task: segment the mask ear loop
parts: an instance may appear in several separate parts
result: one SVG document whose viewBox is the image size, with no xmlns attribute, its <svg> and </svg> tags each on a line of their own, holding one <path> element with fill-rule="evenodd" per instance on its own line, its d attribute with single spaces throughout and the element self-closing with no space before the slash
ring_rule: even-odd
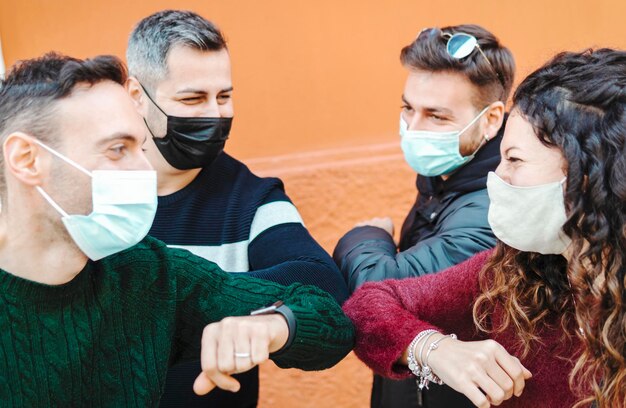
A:
<svg viewBox="0 0 626 408">
<path fill-rule="evenodd" d="M 489 109 L 490 105 L 488 105 L 465 127 L 458 133 L 459 137 L 461 135 L 468 129 L 476 123 L 485 113 L 488 109 Z"/>
<path fill-rule="evenodd" d="M 36 143 L 55 156 L 59 158 L 67 163 L 71 165 L 85 174 L 90 177 L 92 177 L 92 173 L 71 159 L 65 156 L 51 148 L 46 145 L 40 141 L 39 140 L 35 140 Z"/>
<path fill-rule="evenodd" d="M 79 164 L 74 161 L 51 148 L 40 141 L 35 139 L 35 142 L 50 153 L 74 167 L 88 176 L 92 178 L 92 173 Z M 51 206 L 64 217 L 70 216 L 48 195 L 40 186 L 35 186 L 36 189 Z"/>
<path fill-rule="evenodd" d="M 468 129 L 476 123 L 485 113 L 489 108 L 491 106 L 487 106 L 464 128 L 458 133 L 459 138 L 467 129 Z M 480 148 L 489 141 L 489 139 L 487 135 L 483 135 L 483 137 L 479 145 L 470 155 L 466 156 L 463 157 L 466 157 L 473 158 Z"/>
<path fill-rule="evenodd" d="M 39 186 L 35 186 L 36 189 L 51 206 L 64 217 L 68 217 L 69 216 L 52 198 Z"/>
<path fill-rule="evenodd" d="M 138 82 L 144 93 L 147 97 L 158 110 L 165 115 L 167 120 L 169 120 L 169 117 L 152 98 L 143 85 L 138 80 Z M 146 118 L 143 118 L 146 127 L 153 138 L 153 140 L 157 138 L 151 129 L 147 122 Z"/>
<path fill-rule="evenodd" d="M 142 84 L 139 82 L 138 82 L 144 93 L 147 97 L 158 110 L 163 113 L 166 117 L 168 116 L 153 99 Z"/>
</svg>

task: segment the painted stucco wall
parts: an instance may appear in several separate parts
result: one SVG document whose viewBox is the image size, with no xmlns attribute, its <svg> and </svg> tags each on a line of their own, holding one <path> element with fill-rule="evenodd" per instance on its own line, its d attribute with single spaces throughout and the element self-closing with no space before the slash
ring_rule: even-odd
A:
<svg viewBox="0 0 626 408">
<path fill-rule="evenodd" d="M 235 118 L 229 149 L 239 158 L 264 157 L 316 150 L 392 142 L 397 132 L 400 99 L 405 74 L 399 63 L 399 49 L 412 41 L 422 28 L 467 23 L 479 24 L 494 32 L 515 54 L 520 79 L 558 51 L 596 46 L 626 47 L 625 15 L 626 0 L 535 0 L 513 1 L 491 0 L 455 0 L 439 1 L 417 0 L 262 0 L 0 0 L 0 38 L 7 68 L 18 59 L 31 58 L 52 50 L 83 58 L 100 54 L 124 55 L 129 32 L 140 19 L 156 11 L 168 8 L 191 9 L 216 22 L 226 34 L 233 63 Z"/>
</svg>

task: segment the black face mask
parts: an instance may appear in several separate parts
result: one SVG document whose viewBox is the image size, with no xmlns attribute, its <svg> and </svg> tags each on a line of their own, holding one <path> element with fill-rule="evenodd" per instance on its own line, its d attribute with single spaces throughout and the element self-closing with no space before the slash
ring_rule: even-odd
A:
<svg viewBox="0 0 626 408">
<path fill-rule="evenodd" d="M 156 137 L 144 119 L 156 145 L 162 155 L 168 163 L 179 170 L 183 170 L 206 167 L 210 165 L 224 149 L 225 143 L 228 138 L 232 123 L 232 118 L 181 117 L 169 116 L 156 104 L 142 85 L 141 85 L 144 92 L 150 100 L 167 118 L 167 131 L 164 137 Z"/>
</svg>

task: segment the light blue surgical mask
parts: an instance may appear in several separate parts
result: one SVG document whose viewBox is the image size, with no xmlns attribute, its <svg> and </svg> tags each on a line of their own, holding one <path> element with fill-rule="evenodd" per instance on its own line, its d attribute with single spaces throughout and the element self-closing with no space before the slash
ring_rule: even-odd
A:
<svg viewBox="0 0 626 408">
<path fill-rule="evenodd" d="M 407 162 L 418 174 L 429 177 L 449 174 L 468 162 L 472 159 L 480 147 L 488 140 L 486 136 L 484 140 L 471 155 L 462 157 L 459 150 L 460 140 L 460 136 L 479 120 L 490 107 L 486 106 L 466 127 L 459 131 L 441 132 L 418 130 L 408 130 L 408 125 L 404 119 L 400 116 L 400 125 L 401 147 Z"/>
<path fill-rule="evenodd" d="M 97 170 L 90 172 L 75 162 L 38 141 L 36 142 L 51 153 L 84 173 L 92 178 L 92 189 L 93 211 L 88 215 L 69 215 L 39 186 L 35 186 L 37 190 L 62 216 L 62 220 L 71 237 L 83 253 L 90 259 L 95 261 L 129 248 L 141 241 L 147 234 L 154 219 L 157 207 L 157 187 L 155 171 L 129 171 Z"/>
</svg>

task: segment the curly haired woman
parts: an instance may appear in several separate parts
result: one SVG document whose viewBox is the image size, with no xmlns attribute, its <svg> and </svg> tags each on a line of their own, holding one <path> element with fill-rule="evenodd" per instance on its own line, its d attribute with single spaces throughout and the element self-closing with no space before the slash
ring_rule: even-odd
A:
<svg viewBox="0 0 626 408">
<path fill-rule="evenodd" d="M 399 379 L 415 373 L 421 389 L 432 382 L 445 383 L 468 397 L 476 406 L 537 407 L 626 407 L 626 52 L 603 49 L 578 53 L 561 53 L 524 80 L 514 95 L 512 111 L 501 146 L 502 162 L 487 181 L 490 200 L 489 221 L 499 242 L 495 250 L 486 251 L 457 266 L 439 274 L 399 281 L 392 280 L 365 284 L 343 307 L 358 329 L 356 354 L 379 374 Z"/>
</svg>

